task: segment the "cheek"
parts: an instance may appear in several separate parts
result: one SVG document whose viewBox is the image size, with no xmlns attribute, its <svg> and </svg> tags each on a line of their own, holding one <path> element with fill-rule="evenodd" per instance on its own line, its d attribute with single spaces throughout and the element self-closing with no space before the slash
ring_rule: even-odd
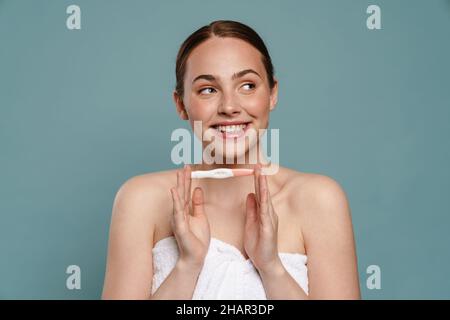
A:
<svg viewBox="0 0 450 320">
<path fill-rule="evenodd" d="M 210 118 L 213 113 L 214 115 L 214 113 L 216 109 L 215 105 L 209 101 L 197 99 L 193 99 L 191 98 L 188 105 L 187 110 L 189 117 L 193 120 L 204 120 Z"/>
<path fill-rule="evenodd" d="M 268 96 L 265 92 L 261 92 L 252 96 L 245 100 L 244 104 L 246 109 L 247 109 L 247 112 L 251 114 L 259 117 L 263 117 L 269 113 L 270 99 L 269 94 Z"/>
</svg>

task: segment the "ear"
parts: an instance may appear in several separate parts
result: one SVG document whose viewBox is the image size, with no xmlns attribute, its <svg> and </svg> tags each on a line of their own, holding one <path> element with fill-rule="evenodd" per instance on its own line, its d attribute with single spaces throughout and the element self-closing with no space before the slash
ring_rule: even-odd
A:
<svg viewBox="0 0 450 320">
<path fill-rule="evenodd" d="M 188 120 L 189 118 L 187 113 L 181 96 L 180 97 L 176 91 L 174 91 L 173 94 L 173 98 L 176 108 L 177 112 L 182 120 Z"/>
<path fill-rule="evenodd" d="M 270 99 L 270 111 L 274 110 L 276 106 L 278 99 L 278 81 L 275 77 L 274 79 L 274 86 L 271 90 Z"/>
</svg>

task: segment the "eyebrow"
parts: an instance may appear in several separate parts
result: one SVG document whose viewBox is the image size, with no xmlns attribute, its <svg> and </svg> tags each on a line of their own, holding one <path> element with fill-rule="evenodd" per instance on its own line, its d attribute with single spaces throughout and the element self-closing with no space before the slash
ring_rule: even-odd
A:
<svg viewBox="0 0 450 320">
<path fill-rule="evenodd" d="M 243 70 L 233 74 L 231 78 L 233 80 L 242 77 L 247 74 L 250 73 L 256 74 L 257 76 L 261 78 L 261 77 L 257 72 L 252 69 L 247 69 Z M 210 81 L 216 81 L 216 77 L 210 74 L 204 74 L 196 77 L 192 82 L 193 83 L 198 80 L 203 79 Z"/>
</svg>

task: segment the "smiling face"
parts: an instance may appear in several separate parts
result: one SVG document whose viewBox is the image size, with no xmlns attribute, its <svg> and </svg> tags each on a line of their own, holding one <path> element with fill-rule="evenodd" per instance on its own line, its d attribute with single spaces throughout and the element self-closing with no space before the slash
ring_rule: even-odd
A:
<svg viewBox="0 0 450 320">
<path fill-rule="evenodd" d="M 181 118 L 189 121 L 194 128 L 194 121 L 201 121 L 203 133 L 220 141 L 223 148 L 214 150 L 229 158 L 240 157 L 255 145 L 256 141 L 251 141 L 247 145 L 242 137 L 249 134 L 253 129 L 255 133 L 268 127 L 270 111 L 274 109 L 277 101 L 277 81 L 271 91 L 260 51 L 243 40 L 228 37 L 222 38 L 213 36 L 194 49 L 187 60 L 184 81 L 184 95 L 181 100 L 174 92 L 175 103 Z M 204 142 L 204 146 L 210 142 Z"/>
</svg>

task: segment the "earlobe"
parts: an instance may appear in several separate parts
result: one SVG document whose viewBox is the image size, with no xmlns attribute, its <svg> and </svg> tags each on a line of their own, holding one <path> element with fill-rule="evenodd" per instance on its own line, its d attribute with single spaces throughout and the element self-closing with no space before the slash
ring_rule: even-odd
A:
<svg viewBox="0 0 450 320">
<path fill-rule="evenodd" d="M 278 82 L 276 79 L 275 82 L 274 86 L 271 91 L 270 104 L 270 111 L 274 110 L 276 106 L 278 98 Z"/>
<path fill-rule="evenodd" d="M 180 117 L 184 120 L 189 120 L 189 118 L 187 112 L 184 110 L 182 110 L 180 114 Z"/>
<path fill-rule="evenodd" d="M 270 109 L 270 111 L 273 111 L 275 108 L 277 103 L 276 98 L 275 100 L 271 100 Z"/>
</svg>

